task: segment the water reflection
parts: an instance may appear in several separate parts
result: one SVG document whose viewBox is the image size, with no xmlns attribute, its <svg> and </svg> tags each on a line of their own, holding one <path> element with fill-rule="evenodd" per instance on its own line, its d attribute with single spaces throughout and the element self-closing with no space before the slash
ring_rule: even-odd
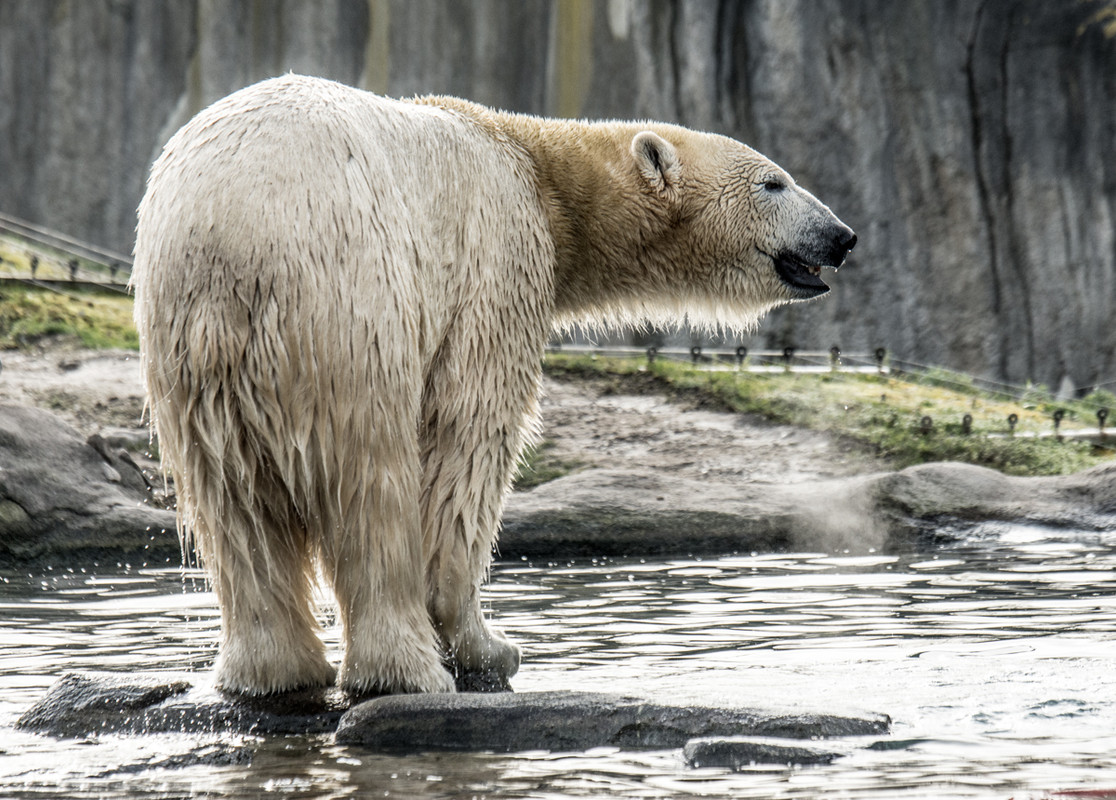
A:
<svg viewBox="0 0 1116 800">
<path fill-rule="evenodd" d="M 849 753 L 829 766 L 798 769 L 762 765 L 740 773 L 685 769 L 679 751 L 433 755 L 398 759 L 333 745 L 327 737 L 105 737 L 74 742 L 13 732 L 11 723 L 62 671 L 206 670 L 213 657 L 218 618 L 212 596 L 195 573 L 172 570 L 123 570 L 90 574 L 58 570 L 0 575 L 0 795 L 15 797 L 241 797 L 267 793 L 290 797 L 685 797 L 814 797 L 823 792 L 848 797 L 1042 797 L 1048 790 L 1116 785 L 1116 534 L 987 527 L 975 531 L 969 544 L 927 553 L 857 557 L 817 553 L 737 556 L 706 560 L 509 563 L 498 565 L 486 597 L 498 622 L 524 646 L 525 664 L 514 682 L 519 691 L 550 689 L 631 691 L 669 700 L 884 711 L 896 720 L 891 738 L 837 744 Z"/>
</svg>

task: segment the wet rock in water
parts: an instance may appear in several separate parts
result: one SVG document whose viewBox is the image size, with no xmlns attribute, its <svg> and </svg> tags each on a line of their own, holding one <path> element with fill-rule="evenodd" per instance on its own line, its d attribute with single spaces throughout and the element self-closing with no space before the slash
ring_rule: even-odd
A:
<svg viewBox="0 0 1116 800">
<path fill-rule="evenodd" d="M 287 693 L 257 698 L 234 696 L 202 687 L 195 687 L 183 676 L 86 675 L 68 674 L 55 683 L 41 700 L 19 718 L 16 727 L 61 737 L 77 737 L 106 733 L 148 734 L 170 732 L 214 732 L 219 731 L 258 734 L 328 733 L 335 728 L 350 701 L 343 694 L 334 689 Z"/>
<path fill-rule="evenodd" d="M 770 738 L 754 737 L 728 737 L 724 738 L 702 738 L 690 740 L 683 748 L 683 754 L 687 765 L 694 768 L 719 767 L 736 770 L 755 764 L 779 764 L 797 766 L 827 764 L 843 755 L 833 750 Z"/>
<path fill-rule="evenodd" d="M 86 440 L 66 422 L 50 412 L 30 407 L 0 405 L 0 564 L 43 560 L 105 557 L 116 559 L 135 557 L 151 561 L 180 560 L 174 512 L 147 506 L 152 497 L 143 474 L 128 454 L 97 435 Z"/>
<path fill-rule="evenodd" d="M 633 469 L 588 469 L 512 495 L 503 518 L 498 548 L 503 558 L 530 557 L 622 556 L 627 555 L 667 556 L 706 552 L 729 552 L 740 549 L 767 550 L 785 547 L 791 534 L 794 504 L 786 505 L 781 491 L 758 490 L 748 485 L 739 486 L 667 477 L 653 470 Z"/>
<path fill-rule="evenodd" d="M 889 473 L 819 481 L 804 485 L 731 484 L 666 477 L 649 469 L 589 469 L 511 496 L 505 515 L 499 545 L 501 557 L 671 556 L 799 549 L 845 550 L 904 549 L 959 538 L 976 524 L 987 522 L 1024 523 L 1100 531 L 1116 526 L 1116 464 L 1105 465 L 1071 475 L 1052 477 L 1010 477 L 990 469 L 959 463 L 932 463 Z"/>
<path fill-rule="evenodd" d="M 17 720 L 16 727 L 63 737 L 73 737 L 119 730 L 129 724 L 148 709 L 161 703 L 168 698 L 185 693 L 192 687 L 190 683 L 161 675 L 143 676 L 110 676 L 92 677 L 70 673 L 64 676 L 55 683 L 44 697 Z"/>
<path fill-rule="evenodd" d="M 163 757 L 148 758 L 129 764 L 125 764 L 104 772 L 96 777 L 103 778 L 134 774 L 159 769 L 178 769 L 197 766 L 242 766 L 251 764 L 253 753 L 250 748 L 242 745 L 206 744 L 192 749 L 186 752 Z"/>
<path fill-rule="evenodd" d="M 700 706 L 663 705 L 643 698 L 597 693 L 561 692 L 536 692 L 516 694 L 397 695 L 375 699 L 353 707 L 342 719 L 336 733 L 336 742 L 388 752 L 411 752 L 453 750 L 512 752 L 525 750 L 580 751 L 604 745 L 632 749 L 681 747 L 695 737 L 753 735 L 801 738 L 887 733 L 891 721 L 884 715 L 867 715 L 858 718 L 816 714 L 786 714 L 753 709 Z"/>
</svg>

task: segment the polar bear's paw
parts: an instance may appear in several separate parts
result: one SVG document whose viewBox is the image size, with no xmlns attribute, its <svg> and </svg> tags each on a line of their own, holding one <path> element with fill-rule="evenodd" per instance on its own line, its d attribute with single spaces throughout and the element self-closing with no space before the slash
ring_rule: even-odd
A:
<svg viewBox="0 0 1116 800">
<path fill-rule="evenodd" d="M 399 641 L 391 652 L 379 651 L 362 644 L 348 650 L 345 655 L 339 677 L 340 687 L 350 695 L 357 696 L 408 693 L 442 693 L 455 691 L 455 680 L 444 667 L 434 647 L 398 647 Z"/>
<path fill-rule="evenodd" d="M 216 667 L 216 685 L 218 689 L 234 694 L 257 696 L 330 686 L 335 682 L 336 671 L 325 659 L 322 644 L 316 636 L 306 643 L 290 640 L 280 643 L 264 629 L 250 641 L 236 639 L 223 643 Z"/>
<path fill-rule="evenodd" d="M 472 674 L 479 676 L 482 681 L 491 680 L 504 683 L 518 672 L 521 659 L 520 649 L 497 630 L 487 624 L 477 615 L 470 626 L 449 645 L 450 668 L 458 677 L 458 683 L 461 684 L 463 675 Z"/>
</svg>

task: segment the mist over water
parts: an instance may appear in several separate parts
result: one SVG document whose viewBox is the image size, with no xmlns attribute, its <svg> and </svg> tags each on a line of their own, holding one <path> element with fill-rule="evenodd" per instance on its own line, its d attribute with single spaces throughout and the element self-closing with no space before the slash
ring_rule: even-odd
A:
<svg viewBox="0 0 1116 800">
<path fill-rule="evenodd" d="M 316 796 L 475 797 L 818 797 L 1048 797 L 1055 790 L 1116 787 L 1116 534 L 988 526 L 973 531 L 964 545 L 899 555 L 748 554 L 706 559 L 519 562 L 497 564 L 487 596 L 495 621 L 524 647 L 524 665 L 513 683 L 518 691 L 562 689 L 639 693 L 665 702 L 695 701 L 833 712 L 864 710 L 888 713 L 894 720 L 892 735 L 827 743 L 845 756 L 825 767 L 754 766 L 742 772 L 685 768 L 680 751 L 424 755 L 392 758 L 332 745 L 328 737 L 114 736 L 61 740 L 14 731 L 11 724 L 64 671 L 203 671 L 212 663 L 218 625 L 215 601 L 198 574 L 171 569 L 54 570 L 1 574 L 0 591 L 0 796 L 20 798 Z"/>
</svg>

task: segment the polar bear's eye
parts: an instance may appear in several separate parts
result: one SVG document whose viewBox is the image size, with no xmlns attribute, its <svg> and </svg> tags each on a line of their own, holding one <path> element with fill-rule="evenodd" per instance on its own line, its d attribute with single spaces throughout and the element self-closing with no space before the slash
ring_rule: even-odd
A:
<svg viewBox="0 0 1116 800">
<path fill-rule="evenodd" d="M 778 192 L 783 190 L 786 188 L 786 184 L 782 180 L 775 178 L 771 178 L 763 181 L 763 187 L 766 191 L 773 192 Z"/>
</svg>

